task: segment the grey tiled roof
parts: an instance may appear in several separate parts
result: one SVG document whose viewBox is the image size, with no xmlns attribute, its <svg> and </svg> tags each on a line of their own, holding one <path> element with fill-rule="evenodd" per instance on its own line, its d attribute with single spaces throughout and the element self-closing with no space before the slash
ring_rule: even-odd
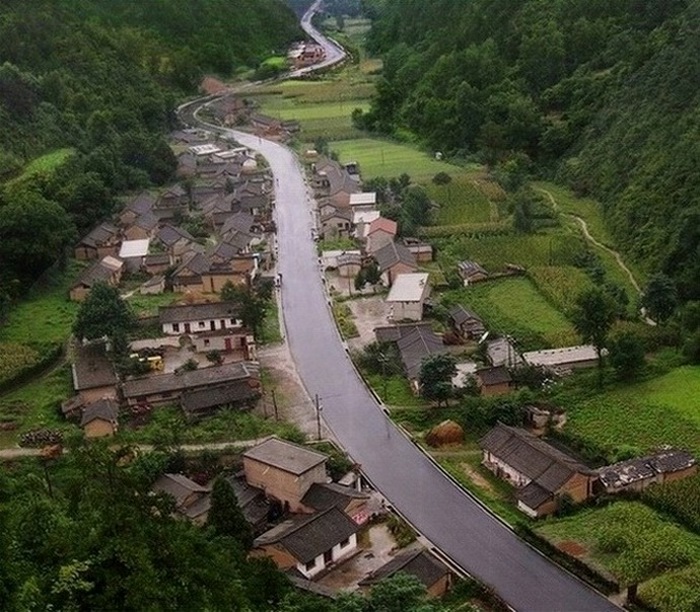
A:
<svg viewBox="0 0 700 612">
<path fill-rule="evenodd" d="M 384 272 L 396 264 L 400 262 L 415 268 L 417 266 L 415 256 L 402 243 L 391 242 L 378 250 L 373 255 L 377 262 L 380 272 Z"/>
<path fill-rule="evenodd" d="M 233 383 L 215 387 L 206 387 L 185 392 L 182 397 L 181 404 L 184 412 L 190 416 L 195 416 L 201 413 L 206 412 L 224 405 L 238 405 L 252 401 L 260 397 L 260 385 L 252 386 L 249 380 L 241 380 Z"/>
<path fill-rule="evenodd" d="M 309 489 L 302 499 L 303 504 L 317 510 L 324 510 L 331 507 L 337 507 L 342 510 L 354 499 L 367 500 L 368 496 L 355 490 L 351 487 L 340 485 L 336 483 L 314 483 Z"/>
<path fill-rule="evenodd" d="M 393 559 L 370 574 L 360 582 L 360 586 L 371 586 L 399 572 L 403 572 L 416 577 L 426 588 L 430 588 L 439 580 L 450 573 L 447 567 L 426 550 L 421 549 L 403 551 L 396 555 Z"/>
<path fill-rule="evenodd" d="M 447 350 L 442 341 L 442 338 L 426 327 L 416 327 L 413 331 L 398 340 L 397 344 L 407 375 L 409 379 L 417 379 L 419 375 L 422 362 L 426 357 L 435 354 L 443 353 Z"/>
<path fill-rule="evenodd" d="M 239 318 L 239 310 L 234 302 L 212 302 L 208 303 L 167 306 L 159 307 L 159 320 L 161 324 L 189 322 L 203 320 L 213 320 Z"/>
<path fill-rule="evenodd" d="M 118 405 L 115 400 L 108 398 L 104 398 L 86 405 L 83 410 L 80 425 L 84 426 L 93 421 L 99 419 L 111 422 L 116 422 L 118 417 Z"/>
<path fill-rule="evenodd" d="M 92 343 L 87 345 L 75 347 L 73 368 L 72 366 L 74 386 L 77 391 L 101 387 L 115 385 L 118 381 L 112 364 L 106 354 L 104 343 Z"/>
<path fill-rule="evenodd" d="M 301 563 L 307 563 L 326 552 L 358 531 L 360 527 L 343 512 L 334 507 L 325 511 L 301 518 L 294 518 L 286 521 L 255 539 L 254 546 L 261 546 L 269 544 L 277 544 L 283 547 L 288 551 Z"/>
</svg>

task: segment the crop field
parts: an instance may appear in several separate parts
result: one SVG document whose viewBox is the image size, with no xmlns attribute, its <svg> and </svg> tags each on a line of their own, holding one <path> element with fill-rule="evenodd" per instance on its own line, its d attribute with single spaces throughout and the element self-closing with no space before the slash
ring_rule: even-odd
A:
<svg viewBox="0 0 700 612">
<path fill-rule="evenodd" d="M 476 173 L 466 173 L 452 177 L 449 183 L 445 185 L 437 185 L 431 182 L 426 184 L 426 190 L 431 199 L 439 205 L 439 209 L 435 217 L 435 225 L 456 225 L 468 223 L 478 223 L 498 221 L 499 217 L 497 206 L 475 184 Z"/>
<path fill-rule="evenodd" d="M 577 296 L 586 289 L 592 286 L 592 282 L 586 273 L 579 268 L 571 266 L 536 266 L 528 269 L 529 276 L 546 299 L 565 314 L 569 314 L 573 309 Z"/>
<path fill-rule="evenodd" d="M 461 169 L 444 161 L 437 161 L 429 155 L 413 146 L 379 139 L 367 138 L 333 142 L 331 148 L 339 154 L 341 162 L 358 161 L 363 179 L 370 179 L 378 176 L 391 177 L 396 177 L 404 173 L 408 174 L 414 182 L 429 182 L 437 172 L 446 172 L 450 173 L 459 172 Z"/>
<path fill-rule="evenodd" d="M 0 384 L 12 379 L 26 369 L 38 363 L 40 358 L 39 352 L 33 348 L 20 343 L 0 343 Z"/>
<path fill-rule="evenodd" d="M 577 343 L 578 338 L 570 322 L 541 295 L 531 281 L 525 278 L 514 278 L 482 283 L 461 289 L 448 291 L 445 295 L 450 303 L 459 303 L 473 310 L 482 317 L 492 332 L 513 334 L 520 343 L 520 348 L 524 350 L 532 350 L 541 348 L 566 346 Z"/>
<path fill-rule="evenodd" d="M 505 269 L 506 264 L 515 264 L 526 268 L 548 266 L 559 266 L 572 265 L 576 253 L 584 248 L 583 239 L 575 235 L 567 235 L 560 233 L 549 233 L 522 235 L 508 233 L 504 235 L 478 236 L 467 235 L 461 236 L 454 236 L 436 241 L 442 266 L 454 266 L 458 262 L 464 260 L 473 260 L 478 262 L 490 273 L 498 272 Z"/>
<path fill-rule="evenodd" d="M 659 610 L 675 612 L 681 608 L 666 606 L 659 594 L 659 584 L 667 580 L 677 581 L 675 574 L 666 574 L 670 570 L 679 570 L 692 567 L 700 562 L 700 537 L 680 527 L 653 510 L 638 502 L 618 502 L 603 508 L 585 510 L 567 518 L 547 521 L 537 528 L 538 532 L 558 545 L 576 543 L 583 547 L 582 558 L 611 573 L 624 585 L 645 581 L 654 578 L 653 584 L 640 586 L 640 595 L 645 602 Z"/>
<path fill-rule="evenodd" d="M 647 488 L 642 495 L 642 500 L 649 505 L 663 512 L 668 512 L 682 523 L 696 532 L 700 534 L 700 473 L 690 477 Z"/>
<path fill-rule="evenodd" d="M 649 449 L 667 444 L 686 448 L 700 454 L 700 412 L 696 401 L 700 394 L 700 366 L 686 366 L 675 369 L 667 374 L 647 381 L 626 385 L 572 404 L 567 408 L 568 418 L 567 429 L 604 449 L 633 446 L 643 452 Z"/>
</svg>

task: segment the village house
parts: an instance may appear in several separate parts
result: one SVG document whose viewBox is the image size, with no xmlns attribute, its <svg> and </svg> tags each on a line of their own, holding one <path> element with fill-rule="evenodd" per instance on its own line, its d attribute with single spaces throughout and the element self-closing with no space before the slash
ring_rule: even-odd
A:
<svg viewBox="0 0 700 612">
<path fill-rule="evenodd" d="M 255 361 L 257 358 L 256 345 L 254 336 L 250 330 L 241 327 L 237 328 L 218 331 L 210 331 L 196 334 L 192 336 L 192 345 L 197 353 L 206 353 L 212 351 L 216 351 L 227 354 L 229 360 L 242 361 Z"/>
<path fill-rule="evenodd" d="M 92 342 L 84 345 L 75 345 L 73 349 L 72 377 L 74 388 L 83 403 L 88 404 L 106 398 L 117 399 L 117 384 L 118 380 L 112 363 L 106 353 L 106 347 L 104 342 Z"/>
<path fill-rule="evenodd" d="M 356 210 L 350 209 L 352 212 L 352 221 L 354 228 L 354 237 L 361 241 L 366 242 L 370 224 L 380 218 L 380 212 L 376 210 Z"/>
<path fill-rule="evenodd" d="M 80 424 L 84 431 L 85 437 L 89 438 L 108 437 L 114 435 L 118 429 L 118 419 L 119 409 L 117 401 L 112 398 L 103 398 L 84 406 L 82 413 Z"/>
<path fill-rule="evenodd" d="M 335 507 L 342 511 L 358 525 L 366 524 L 370 517 L 367 508 L 369 496 L 348 486 L 330 482 L 331 483 L 313 483 L 301 501 L 307 513 L 326 510 L 331 507 Z"/>
<path fill-rule="evenodd" d="M 390 578 L 400 572 L 417 578 L 425 588 L 429 596 L 439 598 L 445 595 L 449 590 L 452 584 L 452 574 L 448 568 L 427 550 L 421 547 L 416 547 L 397 553 L 393 559 L 370 574 L 357 584 L 361 587 L 371 588 L 382 581 Z"/>
<path fill-rule="evenodd" d="M 119 258 L 124 261 L 127 269 L 131 272 L 138 272 L 142 267 L 145 256 L 148 254 L 150 246 L 150 238 L 144 238 L 146 239 L 124 240 L 122 243 L 119 252 Z"/>
<path fill-rule="evenodd" d="M 151 253 L 143 256 L 141 267 L 142 271 L 150 275 L 158 275 L 163 274 L 169 270 L 174 264 L 174 258 L 167 253 Z"/>
<path fill-rule="evenodd" d="M 598 357 L 595 347 L 591 345 L 581 345 L 561 348 L 527 352 L 522 355 L 523 360 L 529 365 L 543 367 L 551 370 L 559 374 L 566 374 L 571 372 L 576 369 L 595 367 L 598 363 Z"/>
<path fill-rule="evenodd" d="M 211 265 L 208 259 L 204 254 L 196 252 L 191 252 L 183 257 L 183 260 L 179 267 L 174 271 L 171 278 L 173 286 L 173 291 L 182 293 L 192 291 L 203 292 L 203 286 L 202 275 L 208 271 Z"/>
<path fill-rule="evenodd" d="M 367 211 L 375 211 L 377 203 L 377 196 L 376 192 L 358 192 L 350 194 L 349 203 L 350 208 L 354 211 L 358 211 L 362 210 Z"/>
<path fill-rule="evenodd" d="M 259 371 L 257 365 L 247 362 L 237 362 L 209 367 L 201 367 L 196 370 L 159 374 L 126 380 L 122 385 L 122 394 L 127 405 L 131 407 L 144 406 L 155 406 L 179 403 L 183 393 L 193 391 L 197 389 L 239 385 L 245 385 L 255 389 L 260 387 Z"/>
<path fill-rule="evenodd" d="M 549 515 L 555 512 L 562 497 L 566 496 L 574 503 L 584 502 L 593 495 L 593 485 L 596 475 L 587 466 L 539 438 L 522 429 L 499 423 L 479 441 L 483 455 L 482 463 L 488 469 L 517 488 L 518 509 L 533 518 Z"/>
<path fill-rule="evenodd" d="M 409 274 L 399 274 L 396 278 L 385 301 L 389 307 L 388 319 L 395 321 L 402 321 L 406 320 L 419 321 L 423 319 L 423 307 L 430 294 L 429 273 L 413 273 Z"/>
<path fill-rule="evenodd" d="M 277 438 L 273 437 L 243 453 L 244 469 L 246 480 L 250 485 L 264 490 L 268 498 L 274 499 L 282 504 L 286 511 L 302 512 L 306 510 L 302 500 L 313 484 L 327 482 L 326 467 L 327 455 L 303 447 Z"/>
<path fill-rule="evenodd" d="M 688 451 L 666 448 L 645 457 L 634 458 L 598 469 L 600 485 L 605 492 L 611 494 L 626 491 L 641 491 L 652 485 L 679 480 L 697 474 L 698 470 L 697 459 Z"/>
<path fill-rule="evenodd" d="M 478 340 L 482 337 L 486 330 L 485 326 L 481 318 L 476 314 L 460 305 L 455 305 L 449 312 L 449 318 L 450 326 L 454 333 L 464 340 Z"/>
<path fill-rule="evenodd" d="M 359 251 L 346 251 L 337 256 L 337 269 L 339 277 L 344 278 L 355 278 L 361 270 L 362 264 L 362 257 Z"/>
<path fill-rule="evenodd" d="M 417 238 L 411 237 L 404 237 L 401 241 L 404 246 L 411 252 L 419 263 L 425 262 L 429 262 L 433 260 L 433 249 L 432 245 Z"/>
<path fill-rule="evenodd" d="M 131 241 L 148 239 L 154 236 L 159 224 L 159 219 L 152 212 L 147 212 L 137 217 L 134 222 L 125 227 L 122 233 L 125 240 Z"/>
<path fill-rule="evenodd" d="M 459 274 L 463 281 L 464 286 L 468 286 L 477 282 L 486 280 L 489 276 L 485 269 L 479 264 L 473 261 L 460 261 L 457 266 Z"/>
<path fill-rule="evenodd" d="M 418 328 L 422 328 L 429 332 L 433 331 L 430 321 L 421 322 L 398 324 L 393 325 L 381 326 L 374 328 L 375 339 L 379 343 L 394 343 L 411 333 Z"/>
<path fill-rule="evenodd" d="M 424 359 L 432 355 L 448 352 L 444 345 L 441 337 L 433 332 L 428 326 L 416 326 L 413 330 L 403 336 L 396 342 L 406 374 L 411 386 L 415 393 L 420 392 L 420 386 L 419 379 L 421 366 Z"/>
<path fill-rule="evenodd" d="M 492 396 L 510 393 L 515 388 L 515 384 L 509 371 L 505 366 L 497 366 L 495 367 L 489 367 L 478 369 L 475 374 L 476 381 L 481 395 L 486 396 Z"/>
<path fill-rule="evenodd" d="M 83 301 L 89 294 L 91 289 L 98 283 L 104 283 L 115 288 L 120 282 L 124 267 L 124 262 L 112 256 L 105 256 L 99 261 L 92 264 L 82 272 L 69 290 L 69 296 L 72 301 Z"/>
<path fill-rule="evenodd" d="M 206 520 L 211 504 L 210 495 L 210 488 L 199 485 L 182 474 L 167 473 L 159 477 L 150 489 L 154 493 L 167 495 L 173 499 L 175 507 L 175 513 L 181 517 L 190 520 L 196 524 L 203 524 Z"/>
<path fill-rule="evenodd" d="M 177 163 L 176 176 L 180 179 L 187 179 L 196 176 L 197 166 L 197 160 L 195 155 L 188 151 L 180 153 L 177 157 Z"/>
<path fill-rule="evenodd" d="M 86 260 L 100 259 L 109 255 L 113 256 L 117 256 L 121 240 L 120 231 L 118 228 L 110 223 L 103 223 L 92 230 L 84 237 L 80 241 L 74 248 L 75 259 Z"/>
<path fill-rule="evenodd" d="M 280 570 L 291 570 L 295 569 L 305 577 L 311 579 L 333 566 L 353 555 L 357 550 L 357 533 L 361 528 L 343 512 L 334 506 L 326 510 L 310 515 L 296 516 L 285 521 L 255 539 L 250 557 L 269 557 Z"/>
<path fill-rule="evenodd" d="M 275 512 L 261 489 L 252 486 L 247 483 L 243 474 L 238 473 L 225 478 L 233 490 L 240 508 L 246 521 L 250 524 L 255 534 L 263 533 L 268 525 L 268 521 Z"/>
<path fill-rule="evenodd" d="M 211 264 L 208 270 L 204 271 L 201 275 L 201 291 L 207 293 L 219 293 L 229 282 L 235 286 L 245 286 L 250 287 L 259 273 L 259 260 L 262 254 L 256 253 L 246 254 L 235 255 L 227 262 L 221 265 L 215 264 Z"/>
<path fill-rule="evenodd" d="M 365 233 L 366 241 L 366 251 L 370 254 L 374 253 L 383 247 L 393 242 L 396 235 L 398 226 L 396 222 L 392 220 L 380 217 L 370 223 L 368 228 Z"/>
<path fill-rule="evenodd" d="M 509 368 L 515 368 L 524 364 L 524 362 L 512 338 L 508 336 L 503 336 L 496 338 L 489 338 L 487 343 L 486 356 L 490 364 L 495 367 L 501 366 L 505 366 Z"/>
<path fill-rule="evenodd" d="M 142 295 L 154 295 L 164 293 L 165 289 L 165 276 L 161 275 L 156 275 L 144 282 L 139 288 L 139 293 Z"/>
<path fill-rule="evenodd" d="M 159 307 L 159 319 L 164 335 L 179 335 L 183 334 L 194 335 L 201 333 L 222 330 L 242 330 L 242 322 L 237 307 L 231 302 L 210 302 L 206 303 L 168 306 Z"/>
<path fill-rule="evenodd" d="M 189 203 L 189 197 L 185 189 L 181 185 L 177 184 L 167 188 L 161 193 L 156 202 L 153 209 L 155 214 L 164 219 L 163 215 L 168 217 L 178 214 L 186 214 Z"/>
<path fill-rule="evenodd" d="M 209 416 L 222 409 L 230 409 L 245 410 L 252 409 L 261 395 L 260 384 L 250 381 L 246 382 L 234 381 L 236 382 L 210 388 L 206 387 L 185 391 L 181 398 L 181 407 L 185 415 L 190 422 Z"/>
<path fill-rule="evenodd" d="M 349 209 L 333 208 L 329 206 L 326 210 L 330 209 L 326 214 L 322 214 L 320 219 L 323 236 L 327 238 L 331 238 L 341 236 L 348 236 L 352 230 L 353 214 Z"/>
<path fill-rule="evenodd" d="M 138 218 L 144 215 L 151 214 L 156 201 L 156 197 L 147 191 L 143 191 L 127 203 L 123 210 L 119 214 L 119 223 L 124 227 L 128 227 L 134 224 Z"/>
<path fill-rule="evenodd" d="M 195 238 L 186 230 L 180 227 L 167 224 L 158 230 L 155 236 L 155 241 L 163 247 L 167 253 L 175 258 L 179 258 L 184 254 L 191 243 L 195 242 Z"/>
<path fill-rule="evenodd" d="M 378 265 L 382 281 L 386 287 L 390 287 L 398 275 L 412 273 L 417 271 L 417 264 L 414 256 L 406 247 L 399 243 L 391 242 L 374 253 L 373 255 Z"/>
</svg>

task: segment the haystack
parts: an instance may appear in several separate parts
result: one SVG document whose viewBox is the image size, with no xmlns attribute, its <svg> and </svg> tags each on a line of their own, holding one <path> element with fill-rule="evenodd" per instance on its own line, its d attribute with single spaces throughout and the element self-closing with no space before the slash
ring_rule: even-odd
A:
<svg viewBox="0 0 700 612">
<path fill-rule="evenodd" d="M 425 440 L 430 446 L 437 447 L 448 445 L 462 444 L 464 438 L 464 432 L 462 427 L 457 423 L 451 420 L 445 420 L 431 429 L 426 436 Z"/>
</svg>

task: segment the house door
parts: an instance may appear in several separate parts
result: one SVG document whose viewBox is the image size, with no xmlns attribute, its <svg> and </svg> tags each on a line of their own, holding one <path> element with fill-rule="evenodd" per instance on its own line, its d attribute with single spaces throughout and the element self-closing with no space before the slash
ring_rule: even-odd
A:
<svg viewBox="0 0 700 612">
<path fill-rule="evenodd" d="M 210 328 L 213 332 L 216 328 L 216 325 L 214 320 L 211 320 L 210 323 Z"/>
<path fill-rule="evenodd" d="M 225 350 L 227 351 L 231 351 L 232 349 L 232 345 L 231 338 L 225 338 Z"/>
<path fill-rule="evenodd" d="M 323 556 L 324 560 L 324 565 L 328 565 L 333 562 L 333 558 L 332 549 L 327 551 L 326 551 Z"/>
<path fill-rule="evenodd" d="M 221 321 L 220 319 L 221 329 L 226 329 L 226 322 L 223 318 Z"/>
<path fill-rule="evenodd" d="M 191 330 L 190 323 L 185 323 L 184 325 L 185 333 L 188 334 L 192 331 Z"/>
</svg>

